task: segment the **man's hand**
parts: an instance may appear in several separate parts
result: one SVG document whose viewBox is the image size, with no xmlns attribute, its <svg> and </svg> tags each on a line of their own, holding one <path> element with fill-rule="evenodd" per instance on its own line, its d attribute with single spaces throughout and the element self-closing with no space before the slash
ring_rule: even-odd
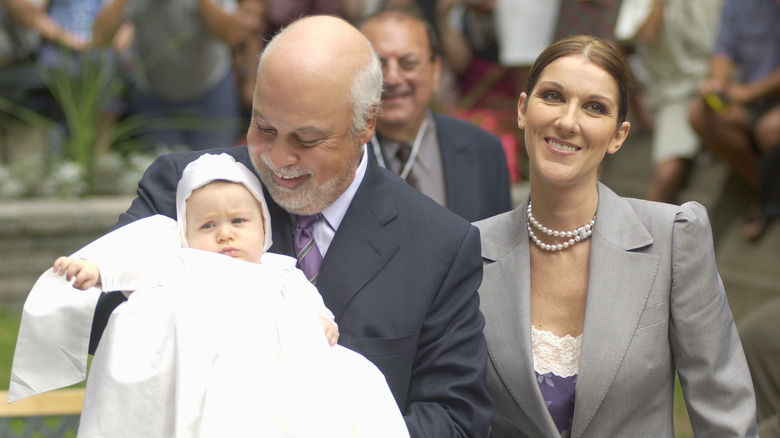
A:
<svg viewBox="0 0 780 438">
<path fill-rule="evenodd" d="M 54 271 L 60 275 L 65 275 L 67 282 L 74 278 L 73 287 L 77 289 L 84 290 L 88 289 L 101 283 L 100 273 L 96 265 L 88 260 L 71 258 L 62 256 L 58 258 L 54 263 L 53 267 Z"/>
</svg>

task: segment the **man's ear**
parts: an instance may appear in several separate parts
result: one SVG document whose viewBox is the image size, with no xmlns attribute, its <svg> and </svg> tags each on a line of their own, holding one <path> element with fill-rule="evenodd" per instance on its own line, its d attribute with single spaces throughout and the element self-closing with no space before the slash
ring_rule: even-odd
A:
<svg viewBox="0 0 780 438">
<path fill-rule="evenodd" d="M 432 60 L 433 76 L 433 87 L 434 93 L 438 91 L 441 78 L 442 70 L 442 56 L 437 56 Z"/>
<path fill-rule="evenodd" d="M 360 134 L 359 139 L 359 144 L 361 145 L 366 143 L 370 141 L 373 136 L 375 132 L 378 112 L 379 110 L 379 106 L 375 106 L 371 111 L 371 115 L 369 119 L 366 127 L 362 134 Z"/>
</svg>

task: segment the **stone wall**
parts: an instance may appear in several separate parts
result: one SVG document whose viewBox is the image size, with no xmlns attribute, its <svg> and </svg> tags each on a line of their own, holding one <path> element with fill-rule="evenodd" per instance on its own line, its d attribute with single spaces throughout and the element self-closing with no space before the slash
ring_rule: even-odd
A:
<svg viewBox="0 0 780 438">
<path fill-rule="evenodd" d="M 52 265 L 53 261 L 60 255 L 69 255 L 112 228 L 120 214 L 128 208 L 133 197 L 118 197 L 95 198 L 72 200 L 44 199 L 0 201 L 0 252 L 2 259 L 0 266 L 0 305 L 13 311 L 20 310 L 25 298 L 38 276 Z"/>
</svg>

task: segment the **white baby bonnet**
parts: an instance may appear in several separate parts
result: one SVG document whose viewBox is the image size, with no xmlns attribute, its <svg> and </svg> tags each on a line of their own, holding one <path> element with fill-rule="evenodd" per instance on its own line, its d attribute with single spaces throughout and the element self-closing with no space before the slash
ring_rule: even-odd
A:
<svg viewBox="0 0 780 438">
<path fill-rule="evenodd" d="M 188 247 L 186 236 L 186 201 L 195 190 L 213 181 L 222 180 L 243 184 L 254 196 L 260 204 L 264 225 L 265 237 L 264 252 L 270 248 L 272 243 L 270 216 L 263 193 L 261 184 L 257 176 L 241 163 L 236 162 L 234 158 L 226 153 L 218 154 L 204 154 L 187 165 L 178 184 L 176 197 L 177 219 L 179 226 L 180 239 L 183 247 Z"/>
</svg>

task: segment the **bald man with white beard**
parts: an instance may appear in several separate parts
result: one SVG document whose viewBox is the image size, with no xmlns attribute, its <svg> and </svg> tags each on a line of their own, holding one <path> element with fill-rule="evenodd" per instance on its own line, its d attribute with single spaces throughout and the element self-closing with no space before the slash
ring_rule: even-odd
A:
<svg viewBox="0 0 780 438">
<path fill-rule="evenodd" d="M 138 195 L 126 213 L 120 216 L 117 227 L 156 213 L 175 218 L 175 188 L 185 166 L 203 153 L 227 153 L 257 172 L 264 186 L 272 223 L 273 245 L 269 251 L 294 256 L 293 236 L 295 215 L 322 214 L 314 227 L 314 240 L 323 257 L 316 285 L 339 326 L 340 344 L 365 356 L 383 372 L 412 437 L 486 437 L 493 408 L 485 387 L 487 353 L 477 291 L 483 277 L 479 233 L 467 221 L 442 207 L 369 158 L 366 145 L 374 134 L 382 87 L 382 67 L 368 40 L 352 25 L 334 16 L 311 16 L 291 24 L 268 44 L 260 59 L 247 146 L 162 155 L 149 168 L 139 184 Z M 104 295 L 96 311 L 92 345 L 95 349 L 113 302 L 122 301 L 114 292 Z"/>
</svg>

